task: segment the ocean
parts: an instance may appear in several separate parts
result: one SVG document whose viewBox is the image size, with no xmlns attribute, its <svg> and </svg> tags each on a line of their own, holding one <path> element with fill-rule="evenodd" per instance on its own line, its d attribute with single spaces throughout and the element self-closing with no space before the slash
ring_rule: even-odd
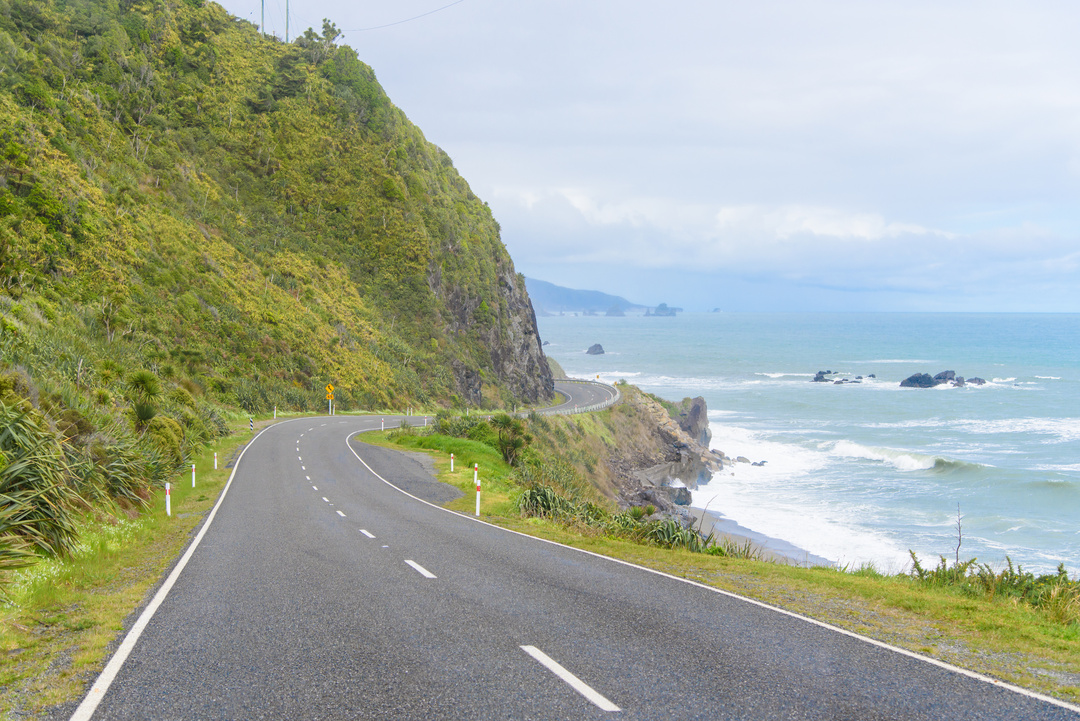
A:
<svg viewBox="0 0 1080 721">
<path fill-rule="evenodd" d="M 681 314 L 674 318 L 565 316 L 537 318 L 546 353 L 560 363 L 570 376 L 631 383 L 669 400 L 701 395 L 708 403 L 713 448 L 766 465 L 736 464 L 693 493 L 693 503 L 750 529 L 852 569 L 871 563 L 880 571 L 897 572 L 910 567 L 909 549 L 916 552 L 925 566 L 956 557 L 958 512 L 961 532 L 959 556 L 1000 567 L 1008 557 L 1031 572 L 1050 573 L 1063 561 L 1071 576 L 1080 572 L 1080 314 Z M 919 371 L 933 375 L 946 370 L 988 381 L 984 386 L 900 388 L 900 381 Z M 833 379 L 864 377 L 860 383 L 813 383 L 820 370 L 834 371 Z M 606 354 L 592 357 L 584 351 L 596 342 Z"/>
</svg>

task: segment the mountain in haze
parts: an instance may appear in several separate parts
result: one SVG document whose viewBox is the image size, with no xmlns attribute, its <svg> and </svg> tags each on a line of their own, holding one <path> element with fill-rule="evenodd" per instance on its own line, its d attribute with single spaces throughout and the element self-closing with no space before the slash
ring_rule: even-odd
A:
<svg viewBox="0 0 1080 721">
<path fill-rule="evenodd" d="M 525 283 L 530 297 L 537 312 L 552 314 L 566 312 L 609 314 L 615 315 L 624 313 L 629 310 L 644 310 L 646 306 L 630 302 L 624 298 L 592 290 L 580 290 L 563 287 L 544 281 L 525 277 Z"/>
</svg>

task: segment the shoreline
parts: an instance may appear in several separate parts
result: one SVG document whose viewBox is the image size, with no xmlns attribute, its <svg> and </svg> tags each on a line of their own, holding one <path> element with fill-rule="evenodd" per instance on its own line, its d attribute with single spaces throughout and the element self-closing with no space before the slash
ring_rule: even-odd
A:
<svg viewBox="0 0 1080 721">
<path fill-rule="evenodd" d="M 807 567 L 818 566 L 836 567 L 837 563 L 824 557 L 813 554 L 782 539 L 771 537 L 740 525 L 735 521 L 718 512 L 691 506 L 686 508 L 693 518 L 698 529 L 704 537 L 713 532 L 719 538 L 726 538 L 741 546 L 749 541 L 753 549 L 760 552 L 763 559 L 788 565 Z"/>
</svg>

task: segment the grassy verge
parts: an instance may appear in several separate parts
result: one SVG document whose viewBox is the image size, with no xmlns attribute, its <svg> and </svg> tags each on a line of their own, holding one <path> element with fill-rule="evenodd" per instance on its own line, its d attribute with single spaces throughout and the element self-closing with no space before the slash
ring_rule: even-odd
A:
<svg viewBox="0 0 1080 721">
<path fill-rule="evenodd" d="M 480 463 L 483 487 L 481 514 L 490 523 L 633 563 L 752 598 L 900 647 L 1075 703 L 1080 702 L 1080 622 L 1063 622 L 1052 614 L 1011 598 L 974 597 L 964 587 L 930 587 L 906 575 L 883 575 L 869 568 L 851 572 L 822 567 L 803 568 L 754 559 L 725 557 L 646 545 L 614 537 L 593 527 L 519 515 L 517 501 L 523 490 L 510 479 L 510 471 L 497 452 L 480 442 L 446 437 L 372 433 L 362 437 L 366 443 L 431 452 L 440 480 L 460 488 L 466 495 L 449 506 L 472 514 L 476 495 L 472 480 L 472 463 Z M 455 453 L 455 472 L 449 472 L 450 452 Z"/>
<path fill-rule="evenodd" d="M 192 489 L 190 467 L 172 479 L 172 517 L 165 516 L 164 490 L 157 490 L 145 511 L 138 513 L 114 508 L 112 514 L 97 511 L 80 519 L 80 544 L 70 559 L 47 559 L 12 575 L 7 601 L 0 608 L 0 718 L 37 718 L 45 716 L 49 707 L 79 699 L 86 685 L 102 668 L 110 651 L 126 631 L 124 620 L 146 602 L 219 496 L 231 471 L 225 465 L 251 437 L 246 416 L 233 430 L 233 434 L 208 447 L 195 459 L 196 485 Z M 256 417 L 256 429 L 272 420 Z M 214 471 L 214 453 L 218 453 L 218 469 Z"/>
</svg>

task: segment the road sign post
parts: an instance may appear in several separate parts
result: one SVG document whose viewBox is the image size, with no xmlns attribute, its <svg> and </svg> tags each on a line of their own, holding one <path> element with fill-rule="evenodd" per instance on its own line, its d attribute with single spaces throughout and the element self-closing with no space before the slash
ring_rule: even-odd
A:
<svg viewBox="0 0 1080 721">
<path fill-rule="evenodd" d="M 328 402 L 328 415 L 333 415 L 334 386 L 330 383 L 328 383 L 325 388 L 326 392 L 326 399 Z"/>
</svg>

